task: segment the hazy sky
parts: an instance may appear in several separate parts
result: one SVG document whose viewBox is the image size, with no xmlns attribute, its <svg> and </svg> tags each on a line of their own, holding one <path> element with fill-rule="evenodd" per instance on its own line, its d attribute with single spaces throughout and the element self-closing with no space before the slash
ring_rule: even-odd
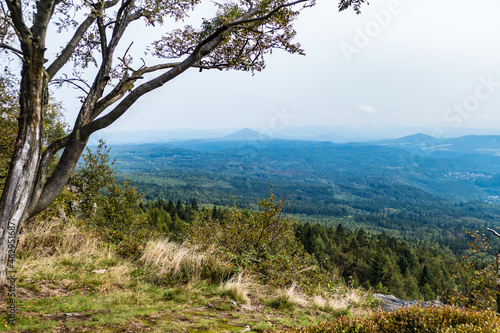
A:
<svg viewBox="0 0 500 333">
<path fill-rule="evenodd" d="M 467 1 L 463 0 L 374 0 L 364 7 L 361 15 L 355 15 L 352 11 L 338 13 L 336 0 L 318 0 L 317 6 L 303 11 L 296 24 L 297 39 L 306 51 L 307 56 L 292 55 L 277 51 L 267 58 L 267 69 L 253 76 L 249 73 L 192 70 L 142 99 L 121 119 L 113 125 L 112 130 L 174 129 L 179 128 L 265 128 L 279 126 L 321 125 L 336 126 L 402 126 L 500 128 L 500 2 L 492 0 Z M 135 50 L 140 44 L 142 30 L 136 30 Z M 75 105 L 66 102 L 70 117 L 74 116 Z M 202 8 L 193 19 L 205 15 Z"/>
</svg>

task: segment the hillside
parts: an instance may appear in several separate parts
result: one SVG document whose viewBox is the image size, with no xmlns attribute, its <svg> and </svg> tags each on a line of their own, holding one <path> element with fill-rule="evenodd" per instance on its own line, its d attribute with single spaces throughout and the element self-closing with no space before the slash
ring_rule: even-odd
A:
<svg viewBox="0 0 500 333">
<path fill-rule="evenodd" d="M 135 173 L 151 173 L 163 171 L 181 171 L 261 178 L 271 181 L 288 181 L 321 184 L 328 184 L 332 186 L 366 183 L 366 179 L 379 179 L 378 183 L 387 183 L 415 187 L 436 196 L 456 201 L 471 201 L 475 200 L 495 202 L 500 194 L 499 180 L 500 164 L 498 137 L 489 136 L 485 137 L 472 136 L 446 140 L 444 141 L 421 135 L 417 135 L 396 140 L 366 143 L 335 144 L 328 142 L 277 140 L 224 141 L 198 140 L 164 144 L 129 145 L 115 146 L 111 155 L 117 159 L 117 167 L 120 172 Z M 239 132 L 233 135 L 239 136 Z"/>
<path fill-rule="evenodd" d="M 93 231 L 88 230 L 77 221 L 65 222 L 54 220 L 50 223 L 32 224 L 23 234 L 20 245 L 19 258 L 16 262 L 17 269 L 16 326 L 7 324 L 6 286 L 0 294 L 0 319 L 2 323 L 0 331 L 19 332 L 239 332 L 262 332 L 268 329 L 308 325 L 349 313 L 365 313 L 373 311 L 368 307 L 369 300 L 373 301 L 364 291 L 338 287 L 338 292 L 329 294 L 331 298 L 308 295 L 292 286 L 280 289 L 272 288 L 260 282 L 249 272 L 234 275 L 227 263 L 212 251 L 201 251 L 195 247 L 157 240 L 148 242 L 139 257 L 124 257 L 119 255 Z"/>
<path fill-rule="evenodd" d="M 102 143 L 95 152 L 87 151 L 69 186 L 49 210 L 29 221 L 22 232 L 15 262 L 16 283 L 0 295 L 0 316 L 6 323 L 2 329 L 17 332 L 47 331 L 56 332 L 104 331 L 199 332 L 260 332 L 268 330 L 312 331 L 326 327 L 373 327 L 382 323 L 398 326 L 402 321 L 373 311 L 378 305 L 370 291 L 394 295 L 406 299 L 431 300 L 438 298 L 444 302 L 481 311 L 464 311 L 447 308 L 440 312 L 415 309 L 397 311 L 396 315 L 429 322 L 430 327 L 451 328 L 458 323 L 473 322 L 464 332 L 494 326 L 497 322 L 473 318 L 490 318 L 494 303 L 494 261 L 473 254 L 485 246 L 499 246 L 480 234 L 465 231 L 494 226 L 499 214 L 497 206 L 490 203 L 459 203 L 433 196 L 422 190 L 388 178 L 389 174 L 368 177 L 369 168 L 349 158 L 348 150 L 356 147 L 368 153 L 384 151 L 378 160 L 390 163 L 391 150 L 370 145 L 348 145 L 280 140 L 266 143 L 261 155 L 251 155 L 246 148 L 199 151 L 167 145 L 136 146 L 137 155 L 129 151 L 129 161 L 147 159 L 144 154 L 149 153 L 152 163 L 147 167 L 158 166 L 158 161 L 178 161 L 189 171 L 175 170 L 133 173 L 150 197 L 142 197 L 129 182 L 120 183 L 109 158 L 109 149 Z M 222 207 L 212 204 L 230 194 L 229 187 L 247 201 Z M 350 164 L 350 168 L 331 173 L 319 156 L 321 152 L 335 152 L 323 159 L 336 166 Z M 316 178 L 344 173 L 349 182 L 338 184 Z M 15 324 L 10 323 L 7 304 L 15 304 Z M 211 170 L 201 173 L 194 168 L 209 160 Z M 278 167 L 276 155 L 286 171 L 292 167 L 300 171 L 291 176 Z M 240 159 L 240 165 L 224 165 L 223 157 Z M 274 193 L 290 191 L 294 195 L 284 199 Z M 251 202 L 265 188 L 268 197 Z M 461 318 L 449 323 L 433 320 L 437 318 Z M 305 157 L 293 164 L 292 151 Z M 169 200 L 176 191 L 183 196 L 175 201 Z M 368 176 L 355 182 L 357 172 Z M 269 179 L 274 179 L 277 185 L 269 188 Z M 194 153 L 202 157 L 196 166 Z M 16 297 L 5 298 L 13 289 Z M 196 191 L 198 197 L 184 198 Z M 475 245 L 464 249 L 466 241 Z"/>
<path fill-rule="evenodd" d="M 493 148 L 497 138 L 471 136 L 449 140 L 448 151 L 424 151 L 421 145 L 431 138 L 422 134 L 409 137 L 375 143 L 334 144 L 330 142 L 275 140 L 242 142 L 238 141 L 189 141 L 165 144 L 127 145 L 115 146 L 111 152 L 121 177 L 129 179 L 141 189 L 148 201 L 162 198 L 189 201 L 195 196 L 203 204 L 232 205 L 235 199 L 241 207 L 253 207 L 255 202 L 268 194 L 270 182 L 278 196 L 287 198 L 287 212 L 294 214 L 300 219 L 336 225 L 340 223 L 353 229 L 361 227 L 374 232 L 387 232 L 393 235 L 437 242 L 458 251 L 466 245 L 463 239 L 465 231 L 498 226 L 500 211 L 500 157 L 495 155 Z"/>
</svg>

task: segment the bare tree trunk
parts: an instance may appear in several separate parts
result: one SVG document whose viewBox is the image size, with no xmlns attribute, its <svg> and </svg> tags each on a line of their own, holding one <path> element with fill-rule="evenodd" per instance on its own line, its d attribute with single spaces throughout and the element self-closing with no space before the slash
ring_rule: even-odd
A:
<svg viewBox="0 0 500 333">
<path fill-rule="evenodd" d="M 46 86 L 44 82 L 43 67 L 37 65 L 36 59 L 29 64 L 24 66 L 22 74 L 20 98 L 21 104 L 21 110 L 19 120 L 19 128 L 15 151 L 11 163 L 10 168 L 0 200 L 0 284 L 6 283 L 8 268 L 13 268 L 13 264 L 19 233 L 25 220 L 29 214 L 28 209 L 36 179 L 37 170 L 41 151 L 42 121 L 42 111 L 46 105 Z M 38 53 L 43 59 L 43 51 Z M 42 65 L 43 61 L 37 63 Z"/>
</svg>

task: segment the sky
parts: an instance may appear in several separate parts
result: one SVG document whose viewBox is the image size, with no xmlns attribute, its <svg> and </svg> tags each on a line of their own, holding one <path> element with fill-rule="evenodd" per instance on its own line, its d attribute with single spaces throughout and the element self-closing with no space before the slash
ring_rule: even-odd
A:
<svg viewBox="0 0 500 333">
<path fill-rule="evenodd" d="M 267 57 L 267 69 L 257 73 L 206 71 L 191 70 L 141 99 L 120 119 L 109 128 L 114 131 L 191 128 L 201 129 L 238 128 L 272 129 L 305 125 L 359 127 L 425 127 L 431 129 L 438 137 L 441 130 L 470 128 L 500 129 L 500 19 L 500 2 L 492 0 L 467 1 L 463 0 L 374 0 L 362 7 L 362 13 L 358 16 L 351 10 L 338 13 L 336 0 L 318 0 L 316 7 L 303 10 L 295 25 L 298 34 L 296 39 L 306 51 L 307 56 L 293 55 L 278 51 Z M 142 55 L 144 35 L 151 35 L 138 25 L 130 39 L 135 41 L 132 51 Z M 78 105 L 66 98 L 69 92 L 62 90 L 57 93 L 68 111 L 68 120 L 74 119 Z M 209 7 L 202 7 L 190 18 L 193 22 L 210 14 Z M 157 27 L 154 33 L 161 33 Z"/>
</svg>

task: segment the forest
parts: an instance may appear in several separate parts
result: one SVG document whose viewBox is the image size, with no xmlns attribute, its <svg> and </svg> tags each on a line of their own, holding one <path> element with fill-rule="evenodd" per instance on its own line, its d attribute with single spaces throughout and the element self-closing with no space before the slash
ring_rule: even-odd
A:
<svg viewBox="0 0 500 333">
<path fill-rule="evenodd" d="M 471 286 L 474 274 L 492 264 L 493 257 L 478 260 L 470 247 L 487 228 L 497 228 L 500 211 L 498 205 L 485 199 L 484 192 L 497 190 L 494 184 L 498 165 L 488 162 L 476 162 L 457 153 L 455 157 L 430 157 L 412 173 L 404 175 L 384 166 L 390 165 L 401 157 L 402 151 L 374 145 L 334 145 L 327 143 L 280 141 L 268 142 L 257 151 L 236 142 L 198 142 L 175 143 L 178 147 L 164 145 L 118 146 L 109 153 L 116 161 L 118 179 L 131 181 L 144 195 L 141 207 L 146 210 L 154 207 L 156 216 L 164 215 L 166 223 L 179 217 L 189 225 L 194 206 L 207 210 L 211 219 L 224 221 L 224 215 L 233 209 L 258 209 L 257 202 L 268 195 L 271 187 L 273 195 L 284 199 L 283 212 L 296 220 L 295 235 L 306 251 L 314 257 L 324 270 L 340 277 L 345 283 L 408 299 L 440 299 L 448 302 L 467 299 L 464 294 L 475 292 Z M 484 144 L 485 140 L 473 136 L 465 147 L 470 150 L 479 143 Z M 448 175 L 456 173 L 473 175 L 462 180 Z M 498 240 L 486 237 L 481 240 L 498 247 Z M 409 140 L 404 138 L 391 143 L 396 146 Z M 478 173 L 492 175 L 491 177 L 477 177 Z M 464 194 L 454 197 L 454 191 Z M 486 156 L 485 161 L 497 159 Z M 432 193 L 424 190 L 433 187 Z M 466 267 L 472 271 L 463 273 Z M 474 192 L 467 191 L 472 185 Z"/>
</svg>

